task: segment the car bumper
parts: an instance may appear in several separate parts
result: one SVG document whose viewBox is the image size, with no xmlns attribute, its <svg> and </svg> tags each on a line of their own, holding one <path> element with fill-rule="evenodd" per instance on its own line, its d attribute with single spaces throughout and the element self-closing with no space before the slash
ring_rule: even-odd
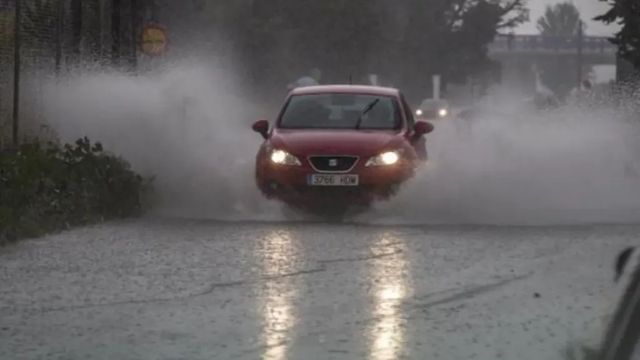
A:
<svg viewBox="0 0 640 360">
<path fill-rule="evenodd" d="M 312 186 L 308 184 L 308 176 L 319 173 L 308 167 L 279 166 L 268 164 L 258 171 L 257 179 L 258 187 L 268 198 L 276 198 L 289 203 L 332 203 L 345 202 L 366 205 L 375 200 L 384 200 L 394 195 L 403 183 L 414 175 L 414 165 L 406 162 L 394 166 L 382 167 L 359 167 L 346 174 L 359 175 L 359 184 L 355 186 Z"/>
</svg>

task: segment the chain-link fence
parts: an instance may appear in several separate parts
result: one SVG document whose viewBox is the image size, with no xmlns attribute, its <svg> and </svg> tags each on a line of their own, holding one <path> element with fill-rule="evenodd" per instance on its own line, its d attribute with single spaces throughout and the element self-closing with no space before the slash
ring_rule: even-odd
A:
<svg viewBox="0 0 640 360">
<path fill-rule="evenodd" d="M 0 145 L 10 136 L 11 130 L 11 121 L 13 94 L 13 72 L 14 64 L 13 60 L 14 56 L 14 43 L 15 39 L 14 35 L 15 23 L 15 5 L 6 0 L 1 0 L 0 3 L 0 136 Z"/>
<path fill-rule="evenodd" d="M 109 65 L 135 67 L 137 58 L 137 42 L 145 6 L 150 7 L 153 0 L 0 0 L 0 147 L 5 147 L 17 140 L 32 136 L 46 136 L 47 129 L 41 109 L 43 87 L 58 76 L 70 73 L 81 67 L 93 65 Z M 19 130 L 17 139 L 13 139 L 14 117 L 18 120 Z M 16 94 L 18 101 L 14 102 Z"/>
</svg>

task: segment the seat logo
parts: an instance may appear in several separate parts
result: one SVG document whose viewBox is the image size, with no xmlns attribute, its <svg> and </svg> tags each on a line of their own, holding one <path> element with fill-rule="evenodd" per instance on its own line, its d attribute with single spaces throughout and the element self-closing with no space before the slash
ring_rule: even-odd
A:
<svg viewBox="0 0 640 360">
<path fill-rule="evenodd" d="M 338 165 L 338 160 L 336 159 L 329 159 L 328 165 L 331 167 L 337 167 Z"/>
</svg>

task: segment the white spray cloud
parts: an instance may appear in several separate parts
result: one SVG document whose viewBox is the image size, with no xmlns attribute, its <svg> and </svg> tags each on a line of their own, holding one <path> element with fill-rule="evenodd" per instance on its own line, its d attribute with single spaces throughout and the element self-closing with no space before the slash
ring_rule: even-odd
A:
<svg viewBox="0 0 640 360">
<path fill-rule="evenodd" d="M 564 224 L 606 222 L 640 222 L 640 159 L 639 124 L 627 121 L 618 111 L 604 108 L 584 108 L 564 107 L 550 112 L 518 112 L 516 107 L 506 113 L 482 116 L 471 121 L 456 120 L 439 124 L 428 140 L 432 160 L 412 182 L 408 184 L 398 198 L 378 206 L 375 212 L 363 217 L 364 221 L 382 222 L 427 223 L 544 224 Z"/>
<path fill-rule="evenodd" d="M 494 108 L 503 108 L 504 112 L 477 118 L 471 121 L 454 120 L 436 124 L 436 131 L 429 136 L 428 145 L 432 161 L 405 187 L 396 199 L 380 204 L 356 220 L 371 223 L 462 223 L 529 224 L 640 221 L 640 149 L 637 124 L 626 121 L 618 110 L 603 108 L 582 109 L 566 107 L 547 113 L 524 111 L 513 101 L 506 101 L 501 105 L 493 104 Z M 155 185 L 160 199 L 155 211 L 164 215 L 240 220 L 283 220 L 279 204 L 263 199 L 254 185 L 254 158 L 261 139 L 249 129 L 253 119 L 265 117 L 263 107 L 255 105 L 236 84 L 242 83 L 229 70 L 212 64 L 195 62 L 181 62 L 146 75 L 133 76 L 113 73 L 82 73 L 48 85 L 44 91 L 46 116 L 52 127 L 68 142 L 85 135 L 102 142 L 107 148 L 129 160 L 138 171 L 156 177 Z"/>
<path fill-rule="evenodd" d="M 165 215 L 241 219 L 259 219 L 273 217 L 273 206 L 261 197 L 254 185 L 253 170 L 254 157 L 261 140 L 250 128 L 253 119 L 259 114 L 236 86 L 237 82 L 230 72 L 214 65 L 195 62 L 182 62 L 148 74 L 136 76 L 106 72 L 80 73 L 50 84 L 45 89 L 44 108 L 48 122 L 66 142 L 82 136 L 102 142 L 106 148 L 130 161 L 136 170 L 155 177 L 155 187 L 159 200 L 155 212 Z"/>
</svg>

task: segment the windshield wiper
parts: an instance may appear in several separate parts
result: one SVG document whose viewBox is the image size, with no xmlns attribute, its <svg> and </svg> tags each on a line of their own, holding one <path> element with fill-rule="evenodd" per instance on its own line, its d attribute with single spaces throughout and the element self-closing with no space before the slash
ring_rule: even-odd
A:
<svg viewBox="0 0 640 360">
<path fill-rule="evenodd" d="M 365 115 L 368 113 L 379 103 L 380 99 L 378 98 L 377 98 L 366 106 L 363 110 L 362 112 L 359 116 L 357 120 L 355 128 L 356 130 L 360 129 L 361 124 Z"/>
</svg>

